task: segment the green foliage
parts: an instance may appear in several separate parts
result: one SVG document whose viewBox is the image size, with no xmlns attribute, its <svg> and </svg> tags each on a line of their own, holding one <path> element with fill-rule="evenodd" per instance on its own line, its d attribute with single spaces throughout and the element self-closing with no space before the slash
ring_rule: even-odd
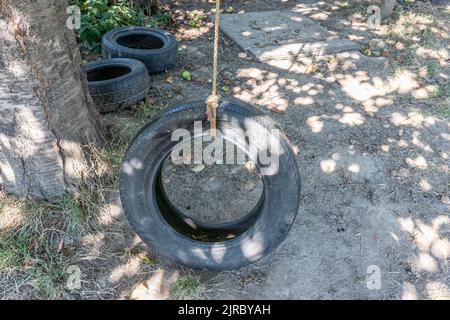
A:
<svg viewBox="0 0 450 320">
<path fill-rule="evenodd" d="M 198 276 L 182 276 L 174 282 L 171 286 L 170 290 L 172 298 L 178 300 L 194 299 L 201 295 L 204 290 L 203 284 Z"/>
<path fill-rule="evenodd" d="M 81 10 L 81 29 L 77 31 L 80 41 L 86 41 L 95 47 L 100 42 L 103 35 L 112 29 L 124 26 L 141 26 L 158 27 L 168 22 L 170 17 L 168 13 L 162 12 L 153 17 L 146 16 L 143 10 L 138 10 L 131 1 L 123 0 L 119 0 L 112 4 L 107 0 L 70 0 L 71 5 L 77 5 Z"/>
</svg>

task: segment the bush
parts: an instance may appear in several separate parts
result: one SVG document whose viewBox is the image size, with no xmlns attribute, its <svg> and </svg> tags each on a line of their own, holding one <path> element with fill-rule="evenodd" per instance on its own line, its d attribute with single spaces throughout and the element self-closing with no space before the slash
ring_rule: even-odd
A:
<svg viewBox="0 0 450 320">
<path fill-rule="evenodd" d="M 107 0 L 70 0 L 71 5 L 77 5 L 81 10 L 81 29 L 77 31 L 78 35 L 80 41 L 86 41 L 93 46 L 97 47 L 103 35 L 107 32 L 115 28 L 134 25 L 137 26 L 144 26 L 159 27 L 169 21 L 170 15 L 166 12 L 162 12 L 153 17 L 147 16 L 143 10 L 136 8 L 134 4 L 126 0 L 118 0 L 111 3 Z"/>
</svg>

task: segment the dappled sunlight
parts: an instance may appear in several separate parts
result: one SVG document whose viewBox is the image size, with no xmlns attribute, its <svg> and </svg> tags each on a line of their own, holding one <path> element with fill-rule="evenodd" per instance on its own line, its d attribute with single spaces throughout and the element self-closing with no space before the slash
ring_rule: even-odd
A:
<svg viewBox="0 0 450 320">
<path fill-rule="evenodd" d="M 427 192 L 431 191 L 433 187 L 432 186 L 428 180 L 429 179 L 423 178 L 422 178 L 419 183 L 420 188 L 424 191 Z"/>
<path fill-rule="evenodd" d="M 427 144 L 421 141 L 420 137 L 421 135 L 420 131 L 415 130 L 412 134 L 412 138 L 411 142 L 416 146 L 421 149 L 427 152 L 434 152 L 430 145 Z"/>
<path fill-rule="evenodd" d="M 352 112 L 344 112 L 344 114 L 340 117 L 339 122 L 345 125 L 352 126 L 360 126 L 364 124 L 365 123 L 365 119 L 364 118 L 360 113 Z"/>
<path fill-rule="evenodd" d="M 101 255 L 103 246 L 105 245 L 105 233 L 103 232 L 95 232 L 97 233 L 93 233 L 83 236 L 80 242 L 82 245 L 87 247 L 89 251 L 88 255 L 89 259 L 92 259 L 100 255 Z"/>
<path fill-rule="evenodd" d="M 418 272 L 437 272 L 441 269 L 447 270 L 448 266 L 448 259 L 450 256 L 450 241 L 445 235 L 441 234 L 442 230 L 445 226 L 450 225 L 450 219 L 448 215 L 439 215 L 428 224 L 419 219 L 414 219 L 410 217 L 404 218 L 398 218 L 398 222 L 404 232 L 410 235 L 412 244 L 414 247 L 415 251 L 410 258 L 410 262 L 414 270 Z"/>
<path fill-rule="evenodd" d="M 178 279 L 179 275 L 179 271 L 169 272 L 163 269 L 158 269 L 146 280 L 134 286 L 128 299 L 135 300 L 166 300 L 170 298 L 170 286 Z"/>
<path fill-rule="evenodd" d="M 436 124 L 436 118 L 432 116 L 424 116 L 422 112 L 412 111 L 406 114 L 398 112 L 393 112 L 390 117 L 392 123 L 396 126 L 409 126 L 417 128 L 422 128 L 430 126 Z"/>
<path fill-rule="evenodd" d="M 419 299 L 418 295 L 417 290 L 413 284 L 409 282 L 405 282 L 404 281 L 403 286 L 402 300 L 417 300 Z"/>
<path fill-rule="evenodd" d="M 123 210 L 121 206 L 115 203 L 111 203 L 104 206 L 99 210 L 98 219 L 98 223 L 102 225 L 110 225 L 117 221 L 121 216 L 123 214 Z"/>
<path fill-rule="evenodd" d="M 26 217 L 26 213 L 23 209 L 22 205 L 19 202 L 10 200 L 0 191 L 0 233 L 4 233 L 15 229 L 21 226 L 25 221 Z"/>
<path fill-rule="evenodd" d="M 323 160 L 320 162 L 320 166 L 323 172 L 326 173 L 331 173 L 335 171 L 336 167 L 336 161 L 331 159 L 326 159 L 328 160 Z"/>
<path fill-rule="evenodd" d="M 111 272 L 108 279 L 110 283 L 115 284 L 123 280 L 124 277 L 131 277 L 135 275 L 140 271 L 142 264 L 142 258 L 143 258 L 145 254 L 141 252 L 141 255 L 130 258 L 127 262 L 114 268 Z"/>
<path fill-rule="evenodd" d="M 420 155 L 415 158 L 416 159 L 409 158 L 409 157 L 405 159 L 405 161 L 409 166 L 422 170 L 424 170 L 428 168 L 428 163 L 426 159 L 422 156 Z"/>
<path fill-rule="evenodd" d="M 409 93 L 418 98 L 428 98 L 427 90 L 423 91 L 416 80 L 416 76 L 408 71 L 404 70 L 396 73 L 395 75 L 391 76 L 384 80 L 379 77 L 374 77 L 372 78 L 368 76 L 367 72 L 358 72 L 353 75 L 345 75 L 343 79 L 340 81 L 343 91 L 347 93 L 349 97 L 362 102 L 376 97 L 383 96 L 396 92 L 400 94 L 404 94 Z"/>
<path fill-rule="evenodd" d="M 450 300 L 450 290 L 448 282 L 447 284 L 440 282 L 435 281 L 431 281 L 426 284 L 426 291 L 429 298 L 433 300 Z"/>
<path fill-rule="evenodd" d="M 311 116 L 313 117 L 309 117 L 306 122 L 311 129 L 312 132 L 316 133 L 320 133 L 322 130 L 324 126 L 324 122 L 322 121 L 320 116 Z"/>
<path fill-rule="evenodd" d="M 448 50 L 443 48 L 439 49 L 433 49 L 421 47 L 418 47 L 416 51 L 416 55 L 421 58 L 427 59 L 436 59 L 442 67 L 448 66 L 448 62 L 447 62 L 450 58 L 450 54 Z"/>
<path fill-rule="evenodd" d="M 420 253 L 413 255 L 411 262 L 417 272 L 433 272 L 437 271 L 438 267 L 436 260 L 429 254 L 428 253 L 420 252 Z"/>
<path fill-rule="evenodd" d="M 356 181 L 365 181 L 363 180 L 373 178 L 379 171 L 379 169 L 370 155 L 366 153 L 361 153 L 353 148 L 351 145 L 346 148 L 340 148 L 339 152 L 334 152 L 329 159 L 320 160 L 320 168 L 323 173 L 330 174 L 342 170 L 345 172 Z"/>
<path fill-rule="evenodd" d="M 242 254 L 251 261 L 256 261 L 262 257 L 262 253 L 264 252 L 263 248 L 265 248 L 268 244 L 266 240 L 266 237 L 261 233 L 256 233 L 252 238 L 248 238 L 247 240 L 242 243 L 241 248 Z M 260 253 L 257 255 L 255 255 L 255 252 Z"/>
</svg>

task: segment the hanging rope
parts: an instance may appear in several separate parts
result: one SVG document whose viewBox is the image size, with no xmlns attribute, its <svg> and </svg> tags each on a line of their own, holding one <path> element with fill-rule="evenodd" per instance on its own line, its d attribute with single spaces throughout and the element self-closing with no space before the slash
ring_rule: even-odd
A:
<svg viewBox="0 0 450 320">
<path fill-rule="evenodd" d="M 214 139 L 216 137 L 217 125 L 216 119 L 217 115 L 217 109 L 219 105 L 220 97 L 217 92 L 218 72 L 219 45 L 219 33 L 220 11 L 220 0 L 216 0 L 215 26 L 214 37 L 214 49 L 213 68 L 212 91 L 211 95 L 207 98 L 206 103 L 207 113 L 208 119 L 211 124 L 211 135 Z"/>
</svg>

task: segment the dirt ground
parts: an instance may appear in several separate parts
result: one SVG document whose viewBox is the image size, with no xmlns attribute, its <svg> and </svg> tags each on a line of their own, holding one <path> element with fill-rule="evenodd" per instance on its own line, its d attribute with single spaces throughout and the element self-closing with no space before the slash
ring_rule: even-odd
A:
<svg viewBox="0 0 450 320">
<path fill-rule="evenodd" d="M 363 18 L 370 1 L 259 1 L 225 1 L 243 12 L 296 8 L 311 9 L 304 12 L 330 31 L 361 44 L 365 50 L 329 56 L 260 63 L 252 60 L 227 38 L 221 38 L 221 87 L 228 87 L 223 93 L 249 102 L 274 119 L 298 148 L 298 160 L 302 181 L 302 199 L 297 221 L 287 239 L 277 251 L 256 264 L 241 270 L 217 273 L 184 269 L 153 256 L 131 229 L 123 215 L 116 189 L 112 188 L 95 218 L 94 226 L 77 240 L 66 243 L 76 251 L 72 263 L 80 267 L 83 275 L 82 289 L 62 292 L 65 298 L 104 299 L 159 299 L 182 298 L 213 299 L 450 299 L 450 121 L 450 35 L 446 29 L 450 20 L 450 6 L 432 7 L 425 3 L 417 3 L 411 12 L 405 7 L 402 13 L 389 19 L 380 30 L 368 30 Z M 210 94 L 212 33 L 210 21 L 200 28 L 179 27 L 177 34 L 180 44 L 180 58 L 176 68 L 168 73 L 153 77 L 151 104 L 158 109 L 185 98 Z M 206 213 L 211 207 L 209 202 L 189 190 L 199 190 L 206 182 L 177 181 L 185 194 L 178 200 L 181 207 L 202 206 Z M 116 130 L 129 131 L 129 125 L 142 126 L 142 120 L 126 112 L 106 118 Z M 185 10 L 197 10 L 196 15 L 209 15 L 210 4 L 185 3 L 176 6 L 180 15 Z M 230 193 L 217 200 L 214 208 L 218 211 L 227 208 L 235 195 Z M 4 298 L 23 297 L 22 288 L 2 292 Z M 191 71 L 193 81 L 182 80 L 182 70 Z M 209 181 L 206 189 L 214 188 L 214 181 Z M 237 208 L 247 200 L 236 200 Z"/>
</svg>

